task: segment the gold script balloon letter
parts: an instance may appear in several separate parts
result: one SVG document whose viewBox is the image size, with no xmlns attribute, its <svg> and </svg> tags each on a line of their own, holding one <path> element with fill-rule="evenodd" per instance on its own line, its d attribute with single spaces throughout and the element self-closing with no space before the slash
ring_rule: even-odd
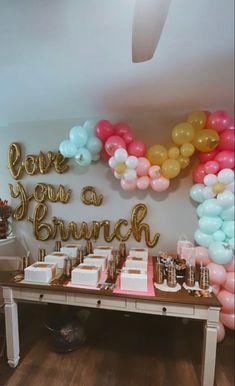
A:
<svg viewBox="0 0 235 386">
<path fill-rule="evenodd" d="M 87 186 L 83 188 L 81 192 L 81 200 L 85 205 L 89 205 L 100 206 L 102 203 L 103 199 L 103 195 L 98 195 L 96 192 L 95 188 L 91 186 Z"/>
</svg>

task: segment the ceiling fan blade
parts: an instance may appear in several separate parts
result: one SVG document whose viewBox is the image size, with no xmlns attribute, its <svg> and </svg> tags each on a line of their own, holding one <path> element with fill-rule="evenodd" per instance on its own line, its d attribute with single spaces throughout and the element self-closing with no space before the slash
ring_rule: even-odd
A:
<svg viewBox="0 0 235 386">
<path fill-rule="evenodd" d="M 135 63 L 146 61 L 152 58 L 161 35 L 162 30 L 166 19 L 169 7 L 171 0 L 136 0 L 134 15 L 132 34 L 132 61 Z"/>
</svg>

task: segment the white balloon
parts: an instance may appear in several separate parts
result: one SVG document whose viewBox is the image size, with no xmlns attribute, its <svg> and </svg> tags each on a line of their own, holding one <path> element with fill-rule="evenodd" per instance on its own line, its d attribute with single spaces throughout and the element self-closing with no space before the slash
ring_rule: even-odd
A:
<svg viewBox="0 0 235 386">
<path fill-rule="evenodd" d="M 216 195 L 216 193 L 214 193 L 211 187 L 212 186 L 207 186 L 203 188 L 202 191 L 202 195 L 203 195 L 205 199 L 210 199 L 215 197 Z"/>
<path fill-rule="evenodd" d="M 208 186 L 211 186 L 218 181 L 217 176 L 213 174 L 209 174 L 205 176 L 204 179 L 204 184 Z"/>
<path fill-rule="evenodd" d="M 132 181 L 137 178 L 137 174 L 135 170 L 133 169 L 126 169 L 126 171 L 125 171 L 123 176 L 126 181 Z"/>
<path fill-rule="evenodd" d="M 129 156 L 125 162 L 125 163 L 128 168 L 133 169 L 137 168 L 138 164 L 138 162 L 139 162 L 137 157 L 133 156 Z"/>
<path fill-rule="evenodd" d="M 117 164 L 117 162 L 115 158 L 113 157 L 111 157 L 108 162 L 110 167 L 113 169 Z"/>
<path fill-rule="evenodd" d="M 218 181 L 224 184 L 231 184 L 229 183 L 233 182 L 234 178 L 234 172 L 230 169 L 226 168 L 222 170 L 218 173 Z"/>
<path fill-rule="evenodd" d="M 123 148 L 120 148 L 115 151 L 114 156 L 117 162 L 125 162 L 128 156 L 128 155 L 127 151 Z"/>
<path fill-rule="evenodd" d="M 114 170 L 114 175 L 117 179 L 121 179 L 123 176 L 123 174 L 120 174 L 115 171 Z"/>
<path fill-rule="evenodd" d="M 231 184 L 226 185 L 226 190 L 228 190 L 234 193 L 234 189 L 235 191 L 234 186 L 234 181 L 230 183 Z"/>
<path fill-rule="evenodd" d="M 221 206 L 225 207 L 230 206 L 234 204 L 234 195 L 231 191 L 227 190 L 226 190 L 223 192 L 218 194 L 217 197 L 218 202 Z"/>
</svg>

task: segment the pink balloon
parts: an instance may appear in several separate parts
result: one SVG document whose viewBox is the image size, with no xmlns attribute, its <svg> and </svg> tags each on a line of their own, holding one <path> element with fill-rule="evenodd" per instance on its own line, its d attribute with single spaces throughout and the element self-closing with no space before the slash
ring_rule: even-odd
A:
<svg viewBox="0 0 235 386">
<path fill-rule="evenodd" d="M 160 166 L 156 165 L 150 167 L 148 172 L 149 176 L 153 179 L 159 178 L 161 176 L 160 172 L 161 170 Z"/>
<path fill-rule="evenodd" d="M 112 134 L 113 136 L 114 130 L 113 125 L 107 120 L 101 120 L 96 124 L 96 128 L 95 129 L 97 137 L 103 141 L 106 141 Z"/>
<path fill-rule="evenodd" d="M 168 188 L 170 184 L 170 180 L 162 176 L 157 179 L 150 179 L 150 185 L 153 190 L 157 192 L 162 192 L 168 189 Z"/>
<path fill-rule="evenodd" d="M 209 270 L 209 279 L 211 283 L 212 284 L 216 284 L 220 285 L 224 283 L 226 279 L 226 272 L 225 268 L 221 265 L 212 262 L 207 265 L 207 266 Z"/>
<path fill-rule="evenodd" d="M 220 321 L 228 328 L 232 330 L 235 330 L 235 314 L 233 313 L 228 313 L 220 312 Z"/>
<path fill-rule="evenodd" d="M 114 125 L 114 134 L 118 136 L 119 136 L 123 137 L 122 136 L 127 133 L 131 133 L 131 128 L 124 122 L 118 122 L 118 123 Z"/>
<path fill-rule="evenodd" d="M 216 161 L 219 163 L 220 169 L 221 170 L 225 168 L 228 168 L 233 169 L 235 164 L 234 161 L 234 155 L 233 151 L 230 151 L 226 150 L 218 153 L 215 157 L 215 161 Z"/>
<path fill-rule="evenodd" d="M 208 249 L 206 248 L 201 246 L 197 246 L 195 249 L 195 262 L 198 264 L 206 265 L 210 263 L 211 261 L 211 260 L 208 254 Z"/>
<path fill-rule="evenodd" d="M 218 295 L 218 299 L 222 305 L 223 306 L 221 311 L 227 313 L 234 313 L 235 309 L 234 308 L 234 294 L 225 290 L 221 290 Z"/>
<path fill-rule="evenodd" d="M 121 178 L 121 186 L 123 190 L 128 191 L 134 191 L 136 189 L 137 183 L 137 179 L 131 180 L 132 181 L 127 181 L 123 178 L 122 180 Z"/>
<path fill-rule="evenodd" d="M 227 129 L 231 130 L 235 130 L 235 121 L 232 117 L 231 120 L 227 127 Z"/>
<path fill-rule="evenodd" d="M 230 129 L 227 129 L 223 131 L 220 136 L 220 140 L 218 148 L 221 150 L 229 150 L 233 151 L 235 148 L 235 135 L 234 131 Z"/>
<path fill-rule="evenodd" d="M 205 164 L 205 172 L 208 174 L 216 174 L 219 170 L 219 166 L 218 162 L 211 160 L 213 161 L 207 161 Z"/>
<path fill-rule="evenodd" d="M 223 341 L 223 340 L 225 336 L 225 329 L 223 324 L 219 321 L 217 328 L 217 341 L 218 343 L 222 341 Z"/>
<path fill-rule="evenodd" d="M 142 176 L 147 176 L 148 174 L 149 169 L 151 166 L 151 165 L 148 159 L 144 157 L 140 157 L 138 160 L 138 165 L 136 169 L 137 175 L 141 177 Z"/>
<path fill-rule="evenodd" d="M 147 149 L 145 143 L 142 141 L 132 141 L 128 146 L 128 153 L 129 155 L 133 155 L 137 157 L 143 157 L 145 154 Z"/>
<path fill-rule="evenodd" d="M 217 111 L 210 114 L 207 121 L 206 126 L 215 130 L 219 133 L 226 129 L 228 126 L 231 120 L 231 118 L 228 113 L 222 110 L 221 111 Z"/>
<path fill-rule="evenodd" d="M 112 136 L 108 138 L 105 143 L 105 149 L 107 153 L 111 156 L 113 156 L 115 152 L 118 148 L 126 148 L 126 145 L 123 139 L 119 136 Z"/>
<path fill-rule="evenodd" d="M 218 152 L 217 148 L 212 151 L 207 153 L 199 152 L 198 157 L 201 163 L 205 163 L 209 161 L 214 160 L 215 157 Z"/>
<path fill-rule="evenodd" d="M 235 256 L 233 256 L 233 258 L 231 262 L 227 264 L 224 265 L 225 268 L 227 272 L 234 272 L 235 270 Z"/>
<path fill-rule="evenodd" d="M 221 288 L 220 285 L 214 284 L 213 286 L 212 284 L 212 289 L 214 294 L 215 294 L 216 297 L 220 291 Z"/>
<path fill-rule="evenodd" d="M 139 177 L 137 180 L 137 188 L 141 190 L 144 190 L 148 188 L 150 184 L 150 180 L 148 176 L 141 176 L 143 177 Z"/>
<path fill-rule="evenodd" d="M 227 272 L 226 280 L 223 285 L 223 288 L 231 293 L 235 293 L 235 276 L 234 272 Z"/>
<path fill-rule="evenodd" d="M 134 137 L 134 136 L 131 129 L 127 124 L 123 122 L 118 122 L 114 127 L 114 134 L 118 136 L 122 137 L 126 144 L 127 145 L 133 141 Z"/>
<path fill-rule="evenodd" d="M 194 181 L 198 183 L 203 183 L 204 178 L 207 174 L 205 170 L 205 166 L 204 164 L 200 164 L 198 165 L 193 168 L 192 175 Z"/>
<path fill-rule="evenodd" d="M 134 139 L 134 137 L 133 133 L 129 132 L 130 133 L 125 133 L 122 137 L 126 144 L 127 145 L 131 143 Z"/>
</svg>

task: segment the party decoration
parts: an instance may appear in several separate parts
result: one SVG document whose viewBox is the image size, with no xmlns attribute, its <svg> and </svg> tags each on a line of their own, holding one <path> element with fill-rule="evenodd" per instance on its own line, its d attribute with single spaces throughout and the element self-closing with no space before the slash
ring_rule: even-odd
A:
<svg viewBox="0 0 235 386">
<path fill-rule="evenodd" d="M 195 132 L 193 125 L 187 122 L 177 124 L 173 129 L 172 134 L 172 139 L 174 143 L 178 145 L 182 145 L 186 143 L 190 143 L 193 140 Z"/>
<path fill-rule="evenodd" d="M 217 132 L 215 130 L 211 129 L 204 129 L 196 132 L 193 140 L 193 144 L 197 150 L 201 151 L 202 152 L 208 152 L 215 149 L 219 143 L 219 136 Z"/>
<path fill-rule="evenodd" d="M 219 241 L 215 241 L 211 243 L 209 247 L 209 254 L 211 258 L 215 263 L 222 264 L 226 264 L 230 262 L 231 262 L 233 255 L 231 247 L 227 244 L 223 242 Z"/>
<path fill-rule="evenodd" d="M 100 140 L 105 141 L 111 136 L 114 134 L 114 128 L 112 124 L 109 121 L 105 120 L 101 120 L 96 124 L 95 131 L 97 136 Z"/>
<path fill-rule="evenodd" d="M 39 173 L 44 174 L 48 173 L 53 168 L 57 173 L 61 174 L 66 172 L 69 170 L 68 159 L 58 152 L 54 152 L 50 151 L 45 155 L 41 150 L 39 155 L 26 155 L 22 161 L 22 155 L 21 148 L 20 144 L 16 143 L 10 143 L 8 150 L 8 167 L 11 174 L 13 178 L 17 180 L 23 177 L 24 173 L 31 176 Z"/>
<path fill-rule="evenodd" d="M 146 151 L 146 146 L 144 142 L 143 141 L 139 141 L 135 140 L 136 141 L 132 141 L 128 146 L 127 151 L 128 149 L 128 154 L 131 155 L 138 157 L 143 157 L 145 155 Z"/>
<path fill-rule="evenodd" d="M 167 158 L 167 151 L 165 147 L 161 145 L 152 145 L 154 146 L 150 147 L 147 153 L 147 157 L 152 165 L 162 165 L 162 164 Z"/>
<path fill-rule="evenodd" d="M 102 203 L 103 199 L 103 195 L 98 195 L 95 188 L 92 186 L 85 186 L 81 191 L 81 200 L 85 205 L 89 205 L 100 206 Z"/>
<path fill-rule="evenodd" d="M 165 161 L 164 161 L 162 165 L 162 173 L 165 178 L 171 179 L 177 176 L 180 172 L 180 165 L 179 161 L 173 159 L 169 159 Z"/>
<path fill-rule="evenodd" d="M 209 273 L 210 281 L 212 284 L 222 285 L 226 280 L 226 272 L 225 268 L 221 265 L 212 262 L 208 264 L 207 267 L 209 269 Z"/>
<path fill-rule="evenodd" d="M 217 328 L 217 341 L 218 343 L 222 341 L 223 341 L 223 340 L 225 336 L 225 330 L 223 324 L 219 321 Z"/>
<path fill-rule="evenodd" d="M 206 124 L 207 120 L 207 114 L 203 111 L 194 111 L 196 112 L 192 112 L 187 118 L 187 122 L 188 122 L 193 126 L 195 130 L 200 130 L 204 128 Z"/>
</svg>

